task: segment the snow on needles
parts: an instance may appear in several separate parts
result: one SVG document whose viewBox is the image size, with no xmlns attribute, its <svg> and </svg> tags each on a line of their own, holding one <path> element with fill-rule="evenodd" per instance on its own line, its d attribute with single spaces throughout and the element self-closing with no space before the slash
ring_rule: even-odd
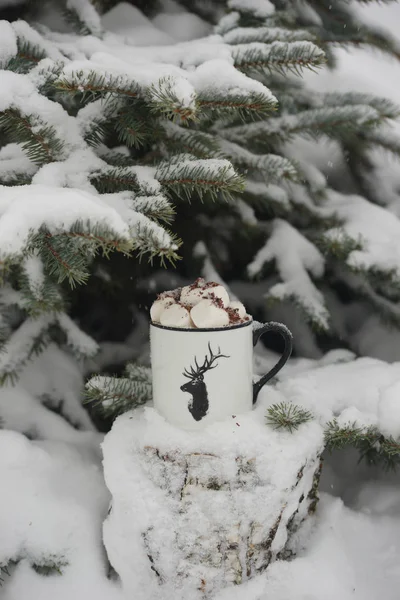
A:
<svg viewBox="0 0 400 600">
<path fill-rule="evenodd" d="M 10 143 L 0 148 L 0 174 L 1 180 L 5 182 L 12 181 L 15 177 L 22 176 L 33 176 L 38 167 L 27 157 L 23 150 L 22 145 L 15 143 Z"/>
<path fill-rule="evenodd" d="M 261 270 L 264 264 L 274 259 L 282 282 L 275 285 L 269 290 L 268 296 L 282 299 L 291 298 L 298 302 L 305 312 L 324 329 L 328 328 L 329 315 L 324 303 L 323 296 L 312 281 L 308 273 L 309 271 L 315 278 L 320 278 L 324 271 L 324 259 L 318 249 L 295 229 L 285 221 L 276 219 L 273 223 L 272 233 L 264 247 L 259 250 L 252 262 L 248 267 L 248 271 L 251 276 L 256 276 Z"/>
<path fill-rule="evenodd" d="M 35 253 L 23 258 L 22 264 L 22 268 L 24 273 L 29 281 L 29 285 L 33 295 L 37 299 L 41 299 L 43 291 L 43 286 L 45 282 L 45 276 L 43 268 L 43 263 L 39 256 Z"/>
<path fill-rule="evenodd" d="M 102 198 L 77 189 L 57 188 L 41 185 L 10 187 L 0 186 L 0 255 L 4 256 L 22 253 L 28 241 L 30 234 L 38 232 L 41 227 L 45 226 L 52 233 L 62 232 L 78 222 L 89 223 L 93 225 L 101 224 L 105 228 L 114 232 L 120 237 L 129 239 L 129 228 L 117 212 L 105 203 Z"/>
<path fill-rule="evenodd" d="M 0 20 L 0 66 L 4 66 L 11 58 L 17 54 L 17 41 L 15 33 L 11 25 L 8 21 Z"/>
<path fill-rule="evenodd" d="M 245 93 L 249 95 L 258 94 L 263 97 L 264 102 L 268 102 L 276 105 L 278 101 L 269 89 L 258 81 L 247 76 L 239 71 L 232 65 L 221 59 L 216 59 L 210 60 L 197 67 L 194 73 L 189 74 L 190 79 L 198 93 L 215 94 L 217 91 L 219 96 L 224 96 L 226 100 Z M 218 87 L 215 86 L 218 81 Z"/>
<path fill-rule="evenodd" d="M 90 30 L 93 35 L 101 35 L 102 32 L 101 21 L 99 14 L 89 0 L 67 0 L 66 5 L 67 10 L 71 10 L 75 12 L 80 19 L 89 26 Z"/>
<path fill-rule="evenodd" d="M 97 52 L 93 54 L 90 60 L 72 61 L 66 64 L 60 74 L 60 78 L 74 79 L 79 84 L 84 82 L 95 71 L 98 77 L 103 77 L 105 88 L 112 82 L 112 86 L 121 89 L 129 89 L 134 85 L 138 86 L 141 93 L 152 95 L 158 89 L 167 86 L 170 94 L 176 97 L 181 106 L 189 108 L 194 108 L 194 90 L 182 71 L 173 65 L 155 64 L 146 61 L 129 63 L 128 61 L 110 54 Z"/>
<path fill-rule="evenodd" d="M 60 61 L 64 60 L 64 56 L 56 46 L 45 38 L 25 21 L 21 20 L 17 20 L 12 23 L 12 27 L 16 34 L 17 38 L 19 37 L 29 43 L 33 46 L 43 51 L 48 59 L 55 61 Z"/>
<path fill-rule="evenodd" d="M 340 241 L 347 236 L 360 243 L 361 249 L 352 250 L 347 259 L 347 263 L 353 267 L 363 269 L 377 268 L 382 271 L 394 271 L 400 276 L 400 248 L 399 244 L 400 234 L 400 220 L 386 209 L 378 206 L 358 196 L 349 196 L 329 191 L 328 207 L 333 209 L 343 222 L 341 227 L 331 229 L 324 234 L 327 239 Z"/>
<path fill-rule="evenodd" d="M 400 404 L 398 400 L 400 388 L 400 362 L 389 364 L 379 360 L 370 358 L 361 358 L 354 361 L 344 363 L 321 365 L 315 364 L 315 368 L 297 373 L 284 370 L 280 376 L 281 381 L 277 387 L 277 391 L 282 394 L 282 399 L 289 400 L 308 409 L 320 420 L 324 423 L 336 417 L 341 425 L 352 424 L 363 427 L 372 425 L 378 427 L 379 431 L 396 438 L 400 437 Z"/>
<path fill-rule="evenodd" d="M 260 19 L 266 18 L 272 15 L 275 11 L 275 7 L 270 0 L 229 0 L 228 5 L 231 10 L 238 10 L 244 12 L 248 12 L 252 13 L 256 17 Z"/>
<path fill-rule="evenodd" d="M 0 470 L 2 477 L 2 492 L 0 518 L 1 539 L 0 546 L 0 564 L 8 564 L 9 559 L 22 560 L 17 569 L 23 572 L 30 564 L 38 567 L 53 566 L 62 574 L 63 584 L 69 579 L 71 585 L 75 577 L 79 580 L 83 563 L 85 571 L 90 573 L 89 579 L 94 576 L 103 579 L 103 550 L 101 542 L 101 522 L 107 510 L 108 497 L 98 465 L 72 445 L 40 441 L 32 442 L 19 433 L 5 430 L 0 432 Z M 11 587 L 17 586 L 14 597 L 25 598 L 29 588 L 31 597 L 43 598 L 43 594 L 35 595 L 35 578 L 28 587 L 20 571 L 19 585 L 24 584 L 23 590 L 18 589 L 18 579 Z"/>
<path fill-rule="evenodd" d="M 83 139 L 80 134 L 79 128 L 75 119 L 66 112 L 60 104 L 52 101 L 37 91 L 34 75 L 28 76 L 10 71 L 1 71 L 1 78 L 0 99 L 0 112 L 10 109 L 18 109 L 22 115 L 36 117 L 37 122 L 37 126 L 45 124 L 52 127 L 57 137 L 65 143 L 66 149 L 60 152 L 60 158 L 69 152 L 74 151 L 85 146 Z"/>
</svg>

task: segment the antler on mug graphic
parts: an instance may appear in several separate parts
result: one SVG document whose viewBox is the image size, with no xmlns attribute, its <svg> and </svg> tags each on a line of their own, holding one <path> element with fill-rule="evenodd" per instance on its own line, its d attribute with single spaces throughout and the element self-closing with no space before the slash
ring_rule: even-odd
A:
<svg viewBox="0 0 400 600">
<path fill-rule="evenodd" d="M 221 354 L 220 348 L 218 348 L 218 354 L 214 354 L 212 350 L 209 341 L 208 345 L 209 357 L 206 355 L 204 362 L 200 367 L 195 356 L 194 358 L 195 368 L 191 366 L 189 371 L 186 368 L 182 374 L 190 380 L 188 382 L 181 386 L 180 390 L 190 393 L 193 398 L 189 401 L 188 408 L 193 417 L 197 421 L 199 421 L 207 414 L 209 406 L 208 394 L 206 385 L 204 381 L 204 374 L 208 371 L 218 366 L 217 359 L 222 357 L 229 358 L 229 356 Z"/>
</svg>

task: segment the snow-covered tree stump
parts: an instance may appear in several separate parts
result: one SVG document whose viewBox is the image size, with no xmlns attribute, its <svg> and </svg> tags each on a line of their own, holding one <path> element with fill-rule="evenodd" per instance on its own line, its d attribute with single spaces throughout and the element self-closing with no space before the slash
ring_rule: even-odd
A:
<svg viewBox="0 0 400 600">
<path fill-rule="evenodd" d="M 104 540 L 110 562 L 120 577 L 123 586 L 131 598 L 147 600 L 155 598 L 188 598 L 192 600 L 212 597 L 214 593 L 230 584 L 239 584 L 263 572 L 278 557 L 285 557 L 290 536 L 300 523 L 315 507 L 322 446 L 322 430 L 317 423 L 306 423 L 295 433 L 278 432 L 265 425 L 265 407 L 261 399 L 254 411 L 195 433 L 178 429 L 169 424 L 152 408 L 137 409 L 118 418 L 103 444 L 105 476 L 112 498 L 109 514 L 104 524 Z"/>
</svg>

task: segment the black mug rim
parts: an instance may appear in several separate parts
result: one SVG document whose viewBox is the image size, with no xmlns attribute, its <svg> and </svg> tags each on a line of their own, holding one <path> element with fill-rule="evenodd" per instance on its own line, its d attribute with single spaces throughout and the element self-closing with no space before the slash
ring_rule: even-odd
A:
<svg viewBox="0 0 400 600">
<path fill-rule="evenodd" d="M 150 326 L 160 329 L 164 330 L 189 333 L 198 332 L 220 332 L 239 329 L 250 326 L 253 322 L 253 318 L 250 318 L 249 321 L 235 325 L 226 326 L 222 327 L 214 328 L 183 328 L 167 326 L 162 325 L 151 321 Z"/>
</svg>

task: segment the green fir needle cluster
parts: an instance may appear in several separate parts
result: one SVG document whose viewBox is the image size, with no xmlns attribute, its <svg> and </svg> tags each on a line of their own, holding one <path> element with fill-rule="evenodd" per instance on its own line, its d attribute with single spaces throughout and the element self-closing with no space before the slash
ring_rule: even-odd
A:
<svg viewBox="0 0 400 600">
<path fill-rule="evenodd" d="M 375 426 L 361 427 L 354 423 L 350 423 L 340 426 L 335 418 L 327 424 L 325 431 L 325 442 L 327 449 L 332 450 L 350 447 L 356 448 L 360 454 L 360 460 L 364 460 L 371 465 L 383 465 L 386 470 L 395 470 L 400 465 L 400 441 L 395 439 L 391 436 L 385 436 Z"/>
<path fill-rule="evenodd" d="M 290 402 L 279 402 L 281 403 L 274 404 L 267 409 L 266 423 L 275 429 L 280 430 L 286 430 L 291 433 L 297 430 L 301 425 L 306 423 L 313 419 L 313 416 L 311 412 Z"/>
<path fill-rule="evenodd" d="M 92 403 L 95 410 L 107 419 L 113 420 L 119 415 L 124 413 L 146 403 L 151 400 L 152 394 L 152 389 L 151 370 L 145 367 L 133 364 L 128 364 L 126 368 L 126 372 L 124 377 L 113 377 L 95 376 L 90 379 L 86 384 L 85 394 L 87 403 Z"/>
</svg>

